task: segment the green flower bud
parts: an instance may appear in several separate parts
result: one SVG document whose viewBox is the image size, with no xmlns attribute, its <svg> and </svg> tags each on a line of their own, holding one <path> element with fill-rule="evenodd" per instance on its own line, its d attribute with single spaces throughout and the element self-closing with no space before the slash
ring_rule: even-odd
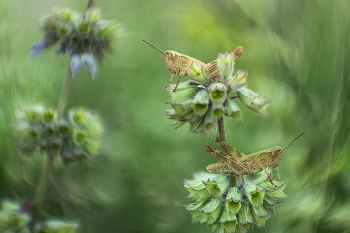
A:
<svg viewBox="0 0 350 233">
<path fill-rule="evenodd" d="M 88 18 L 91 23 L 96 24 L 100 17 L 100 10 L 96 8 L 90 8 L 86 13 L 85 17 Z"/>
<path fill-rule="evenodd" d="M 226 98 L 226 89 L 225 85 L 224 85 L 220 83 L 212 83 L 209 88 L 210 96 L 211 100 L 214 102 L 216 102 L 223 103 Z"/>
<path fill-rule="evenodd" d="M 226 208 L 230 213 L 234 213 L 234 214 L 238 212 L 241 206 L 241 201 L 242 197 L 240 192 L 238 191 L 237 187 L 232 187 L 228 192 L 228 193 L 225 199 Z"/>
<path fill-rule="evenodd" d="M 248 229 L 250 225 L 251 224 L 253 223 L 253 219 L 252 215 L 250 211 L 249 205 L 249 201 L 245 199 L 245 200 L 242 201 L 241 207 L 238 212 L 238 221 L 241 226 L 245 229 Z"/>
<path fill-rule="evenodd" d="M 168 102 L 171 103 L 176 103 L 182 101 L 195 95 L 195 94 L 198 90 L 197 86 L 191 85 L 190 86 L 190 82 L 186 82 L 179 84 L 179 85 L 176 91 L 177 92 L 173 92 L 175 85 L 168 85 L 167 88 L 168 93 L 172 96 L 172 99 Z"/>
<path fill-rule="evenodd" d="M 227 114 L 230 118 L 234 120 L 238 123 L 238 122 L 242 122 L 242 115 L 240 109 L 236 103 L 231 99 L 227 99 L 226 110 L 227 108 Z"/>
<path fill-rule="evenodd" d="M 263 207 L 259 206 L 257 206 L 257 209 L 252 206 L 250 206 L 250 208 L 253 218 L 254 222 L 260 229 L 264 229 L 265 225 L 265 220 L 269 218 L 269 216 L 267 212 Z"/>
<path fill-rule="evenodd" d="M 52 122 L 56 119 L 56 115 L 57 115 L 56 111 L 50 108 L 46 109 L 44 109 L 43 112 L 43 120 L 48 123 Z"/>
<path fill-rule="evenodd" d="M 62 8 L 60 11 L 60 19 L 66 21 L 70 21 L 72 20 L 72 16 L 73 12 L 68 8 Z"/>
<path fill-rule="evenodd" d="M 225 113 L 225 109 L 223 103 L 215 102 L 213 102 L 213 115 L 217 120 L 221 118 L 223 114 L 224 115 Z"/>
<path fill-rule="evenodd" d="M 84 34 L 88 34 L 91 28 L 90 22 L 85 20 L 82 20 L 82 21 L 78 23 L 77 28 L 80 33 Z"/>
<path fill-rule="evenodd" d="M 193 127 L 191 127 L 190 131 L 198 134 L 200 133 L 204 135 L 208 135 L 217 125 L 217 122 L 213 115 L 213 113 L 212 108 L 209 108 L 205 115 L 201 118 L 200 118 L 194 123 Z"/>
<path fill-rule="evenodd" d="M 62 24 L 58 24 L 56 29 L 57 31 L 57 35 L 60 37 L 64 37 L 68 35 L 69 33 L 70 35 L 71 29 L 68 25 Z"/>
<path fill-rule="evenodd" d="M 261 115 L 269 115 L 266 110 L 267 106 L 269 105 L 271 101 L 265 99 L 265 96 L 255 93 L 247 88 L 245 87 L 243 87 L 237 92 L 240 100 L 249 108 L 253 110 L 255 112 Z"/>
<path fill-rule="evenodd" d="M 197 203 L 203 201 L 210 196 L 209 192 L 206 188 L 204 184 L 201 180 L 195 180 L 195 182 L 189 181 L 185 181 L 184 185 L 186 189 L 190 192 L 190 196 L 189 197 L 191 201 Z"/>
<path fill-rule="evenodd" d="M 28 107 L 23 109 L 22 112 L 24 115 L 24 120 L 29 122 L 30 123 L 37 123 L 43 120 L 43 107 L 41 106 L 38 106 L 34 107 Z"/>
<path fill-rule="evenodd" d="M 197 93 L 194 97 L 192 101 L 192 106 L 196 115 L 199 116 L 201 116 L 205 114 L 208 109 L 209 99 L 209 95 L 207 91 L 205 90 L 201 90 L 197 92 Z"/>
<path fill-rule="evenodd" d="M 251 204 L 256 208 L 259 206 L 263 204 L 263 200 L 265 192 L 262 188 L 252 183 L 246 183 L 244 186 L 246 196 L 247 196 Z"/>
<path fill-rule="evenodd" d="M 58 135 L 60 135 L 62 137 L 68 137 L 70 136 L 72 132 L 72 128 L 70 124 L 63 120 L 62 120 L 57 123 L 57 129 Z"/>
<path fill-rule="evenodd" d="M 230 53 L 225 52 L 224 54 L 219 53 L 219 63 L 220 71 L 224 78 L 225 79 L 226 79 L 232 74 L 234 65 L 234 57 L 232 52 Z"/>
<path fill-rule="evenodd" d="M 226 83 L 229 89 L 231 89 L 231 91 L 235 91 L 235 92 L 246 86 L 248 84 L 247 79 L 247 72 L 245 71 L 240 70 L 234 75 L 236 76 L 231 76 L 228 78 Z"/>
<path fill-rule="evenodd" d="M 211 181 L 209 178 L 207 181 L 203 181 L 203 182 L 205 186 L 208 190 L 210 194 L 211 197 L 218 197 L 222 195 L 226 190 L 228 186 L 228 182 L 229 182 L 226 176 L 227 175 L 220 175 L 213 180 Z"/>
<path fill-rule="evenodd" d="M 236 215 L 229 212 L 227 208 L 225 208 L 222 213 L 220 220 L 221 226 L 222 224 L 226 231 L 227 232 L 234 232 L 235 229 L 237 224 L 237 219 Z"/>
<path fill-rule="evenodd" d="M 209 80 L 203 69 L 203 68 L 200 62 L 198 61 L 192 63 L 191 68 L 189 73 L 188 78 L 196 83 L 201 84 L 209 83 L 208 82 Z"/>
</svg>

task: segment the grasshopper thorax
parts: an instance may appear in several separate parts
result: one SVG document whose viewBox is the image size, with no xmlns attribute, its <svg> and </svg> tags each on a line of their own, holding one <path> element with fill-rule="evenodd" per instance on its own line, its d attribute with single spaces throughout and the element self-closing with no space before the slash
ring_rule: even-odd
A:
<svg viewBox="0 0 350 233">
<path fill-rule="evenodd" d="M 168 50 L 164 52 L 164 57 L 167 67 L 171 73 L 176 74 L 178 73 L 179 69 L 179 53 L 175 51 L 172 50 Z"/>
</svg>

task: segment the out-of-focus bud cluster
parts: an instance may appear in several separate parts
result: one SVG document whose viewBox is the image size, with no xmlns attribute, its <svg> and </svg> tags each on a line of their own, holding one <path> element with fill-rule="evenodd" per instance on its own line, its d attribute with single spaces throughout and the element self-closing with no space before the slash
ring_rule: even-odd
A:
<svg viewBox="0 0 350 233">
<path fill-rule="evenodd" d="M 206 173 L 195 174 L 195 180 L 185 180 L 184 186 L 190 193 L 189 198 L 192 203 L 184 207 L 192 216 L 191 221 L 205 224 L 213 231 L 225 233 L 241 232 L 245 232 L 249 229 L 253 229 L 253 222 L 261 229 L 265 228 L 265 220 L 274 216 L 274 206 L 280 203 L 287 195 L 282 191 L 287 182 L 276 182 L 273 177 L 273 182 L 276 186 L 272 185 L 267 177 L 245 183 L 241 188 L 237 187 L 232 187 L 231 175 L 227 174 L 221 174 L 219 175 Z"/>
<path fill-rule="evenodd" d="M 187 76 L 189 81 L 181 83 L 174 93 L 175 85 L 169 84 L 167 90 L 172 98 L 167 104 L 171 105 L 172 109 L 166 111 L 166 115 L 171 119 L 176 121 L 175 126 L 177 128 L 188 122 L 190 123 L 190 131 L 194 133 L 200 133 L 207 136 L 212 130 L 217 128 L 219 119 L 224 115 L 238 122 L 242 122 L 242 115 L 240 109 L 233 99 L 238 99 L 249 108 L 261 115 L 269 115 L 265 108 L 269 105 L 270 101 L 265 99 L 265 96 L 255 93 L 247 88 L 247 73 L 240 70 L 233 76 L 234 60 L 234 54 L 225 52 L 225 54 L 219 54 L 219 58 L 215 61 L 211 63 L 211 72 L 199 62 L 193 62 Z"/>
<path fill-rule="evenodd" d="M 88 159 L 94 158 L 98 153 L 102 131 L 102 126 L 99 118 L 96 116 L 82 109 L 68 111 L 68 118 L 59 118 L 54 110 L 39 106 L 41 107 L 30 107 L 24 108 L 17 113 L 17 122 L 13 127 L 14 134 L 18 141 L 19 148 L 26 154 L 31 154 L 36 151 L 45 152 L 54 156 L 59 155 L 65 165 L 70 161 L 75 161 L 79 162 Z"/>
<path fill-rule="evenodd" d="M 25 203 L 20 204 L 16 202 L 6 201 L 2 201 L 0 204 L 0 232 L 9 233 L 15 232 L 18 233 L 28 233 L 33 232 L 29 230 L 29 226 L 31 219 L 31 211 L 33 210 L 27 207 L 31 204 Z M 58 220 L 49 219 L 38 223 L 34 227 L 34 233 L 74 233 L 78 231 L 79 225 L 78 223 L 74 222 L 69 223 Z"/>
<path fill-rule="evenodd" d="M 75 75 L 79 70 L 81 62 L 86 67 L 92 76 L 94 76 L 96 72 L 96 68 L 95 59 L 97 59 L 100 63 L 104 57 L 104 52 L 112 52 L 115 43 L 120 37 L 122 29 L 121 24 L 114 21 L 109 21 L 101 20 L 99 10 L 95 8 L 91 8 L 84 14 L 77 13 L 67 8 L 58 9 L 53 7 L 49 15 L 42 18 L 42 30 L 45 34 L 43 41 L 32 44 L 32 48 L 31 55 L 36 58 L 44 48 L 45 49 L 57 43 L 61 46 L 57 49 L 57 53 L 68 53 L 71 57 L 71 64 L 70 64 L 73 75 Z"/>
</svg>

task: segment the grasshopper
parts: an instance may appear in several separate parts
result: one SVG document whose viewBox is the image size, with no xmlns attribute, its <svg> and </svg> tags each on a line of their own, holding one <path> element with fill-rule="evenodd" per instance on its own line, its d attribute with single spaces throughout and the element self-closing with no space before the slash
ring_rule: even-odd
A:
<svg viewBox="0 0 350 233">
<path fill-rule="evenodd" d="M 281 160 L 283 151 L 294 144 L 292 143 L 305 133 L 304 132 L 283 148 L 276 146 L 268 149 L 253 153 L 249 155 L 245 155 L 241 152 L 235 148 L 229 145 L 229 144 L 219 137 L 216 137 L 215 142 L 223 149 L 225 153 L 223 153 L 218 150 L 210 144 L 205 144 L 205 150 L 212 155 L 219 159 L 221 162 L 216 163 L 209 165 L 206 169 L 211 173 L 224 173 L 240 175 L 242 178 L 242 185 L 244 184 L 244 180 L 243 175 L 253 174 L 258 172 L 263 171 L 267 174 L 271 183 L 273 184 L 271 175 L 266 169 L 277 169 L 277 175 L 279 182 L 280 180 L 279 172 L 277 167 Z"/>
<path fill-rule="evenodd" d="M 174 75 L 178 75 L 179 78 L 175 87 L 173 91 L 175 92 L 179 84 L 180 80 L 183 75 L 188 77 L 191 69 L 192 64 L 195 62 L 199 62 L 200 65 L 209 79 L 209 82 L 214 82 L 211 80 L 216 80 L 221 77 L 218 61 L 218 59 L 207 64 L 204 63 L 196 59 L 186 55 L 184 55 L 172 50 L 167 50 L 164 52 L 155 46 L 146 41 L 147 40 L 141 39 L 143 41 L 163 54 L 167 67 L 172 74 L 172 75 L 169 81 L 169 85 L 172 81 Z M 243 55 L 243 47 L 239 46 L 232 52 L 234 56 L 234 61 L 238 58 Z"/>
</svg>

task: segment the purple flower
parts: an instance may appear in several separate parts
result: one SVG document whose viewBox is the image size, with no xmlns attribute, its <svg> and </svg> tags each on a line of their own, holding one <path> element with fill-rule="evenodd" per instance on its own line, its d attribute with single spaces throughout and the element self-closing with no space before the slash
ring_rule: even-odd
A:
<svg viewBox="0 0 350 233">
<path fill-rule="evenodd" d="M 81 61 L 83 64 L 87 69 L 91 76 L 94 78 L 94 77 L 96 73 L 96 64 L 93 57 L 90 53 L 83 53 L 81 57 Z"/>
<path fill-rule="evenodd" d="M 77 74 L 80 68 L 81 64 L 80 58 L 78 54 L 74 54 L 71 58 L 70 65 L 71 70 L 73 75 L 73 77 Z"/>
<path fill-rule="evenodd" d="M 41 50 L 46 49 L 48 46 L 48 42 L 44 40 L 42 41 L 33 43 L 31 46 L 31 57 L 35 58 L 39 56 L 41 52 Z"/>
</svg>

